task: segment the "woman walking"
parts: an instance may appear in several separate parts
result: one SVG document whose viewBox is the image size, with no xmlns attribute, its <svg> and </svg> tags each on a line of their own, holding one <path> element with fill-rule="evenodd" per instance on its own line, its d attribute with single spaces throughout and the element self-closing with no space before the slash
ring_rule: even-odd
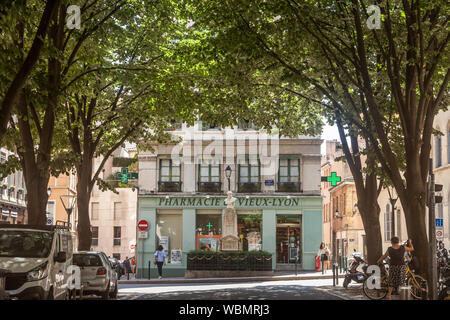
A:
<svg viewBox="0 0 450 320">
<path fill-rule="evenodd" d="M 328 258 L 330 253 L 328 248 L 323 241 L 320 245 L 319 250 L 317 255 L 319 256 L 321 261 L 322 267 L 322 273 L 324 273 L 324 270 L 328 270 Z"/>
<path fill-rule="evenodd" d="M 397 288 L 405 283 L 406 270 L 405 257 L 405 251 L 410 252 L 414 251 L 411 239 L 408 240 L 408 246 L 404 246 L 399 244 L 399 238 L 394 236 L 391 240 L 392 246 L 388 248 L 384 255 L 378 259 L 377 263 L 378 265 L 382 261 L 388 257 L 390 258 L 389 263 L 389 272 L 388 289 L 388 293 L 386 299 L 390 300 L 393 288 Z"/>
<path fill-rule="evenodd" d="M 158 269 L 159 279 L 163 278 L 162 277 L 162 270 L 163 264 L 166 264 L 167 255 L 165 251 L 163 250 L 163 246 L 161 245 L 160 244 L 157 250 L 154 255 L 155 257 L 155 261 L 153 262 L 157 265 Z"/>
</svg>

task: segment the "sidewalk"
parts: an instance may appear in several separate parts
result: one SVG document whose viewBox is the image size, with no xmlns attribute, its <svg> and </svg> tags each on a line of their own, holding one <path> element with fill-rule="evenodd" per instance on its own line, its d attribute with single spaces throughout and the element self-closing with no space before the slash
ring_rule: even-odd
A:
<svg viewBox="0 0 450 320">
<path fill-rule="evenodd" d="M 199 283 L 207 283 L 230 282 L 249 282 L 272 281 L 301 280 L 329 279 L 333 278 L 331 270 L 327 270 L 324 275 L 320 272 L 303 271 L 296 274 L 291 272 L 277 272 L 272 276 L 241 277 L 223 278 L 190 278 L 178 277 L 157 279 L 136 279 L 131 274 L 128 281 L 126 276 L 122 276 L 118 284 L 166 284 Z M 340 273 L 339 279 L 344 279 L 344 274 Z M 342 280 L 339 281 L 342 283 Z"/>
</svg>

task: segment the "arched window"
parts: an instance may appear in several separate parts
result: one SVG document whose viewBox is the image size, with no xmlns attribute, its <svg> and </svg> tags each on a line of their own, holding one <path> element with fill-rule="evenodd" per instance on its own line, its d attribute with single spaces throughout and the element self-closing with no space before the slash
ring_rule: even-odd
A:
<svg viewBox="0 0 450 320">
<path fill-rule="evenodd" d="M 436 138 L 435 136 L 435 160 L 436 168 L 440 167 L 442 164 L 442 149 L 441 140 L 441 136 L 437 136 Z"/>
<path fill-rule="evenodd" d="M 446 163 L 450 164 L 450 122 L 449 120 L 447 127 L 447 156 L 448 160 L 447 160 L 448 162 Z"/>
<path fill-rule="evenodd" d="M 388 240 L 389 242 L 392 237 L 392 215 L 390 207 L 390 204 L 386 204 L 386 208 L 384 216 L 384 239 L 387 243 Z"/>
</svg>

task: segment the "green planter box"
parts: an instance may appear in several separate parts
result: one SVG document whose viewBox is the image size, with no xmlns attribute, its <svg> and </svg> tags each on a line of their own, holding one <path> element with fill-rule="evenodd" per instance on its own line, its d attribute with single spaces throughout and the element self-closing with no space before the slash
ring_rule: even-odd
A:
<svg viewBox="0 0 450 320">
<path fill-rule="evenodd" d="M 221 252 L 194 251 L 187 254 L 187 270 L 208 270 L 239 271 L 272 271 L 272 256 L 270 253 L 261 251 L 239 252 L 234 253 L 228 252 L 225 253 Z"/>
</svg>

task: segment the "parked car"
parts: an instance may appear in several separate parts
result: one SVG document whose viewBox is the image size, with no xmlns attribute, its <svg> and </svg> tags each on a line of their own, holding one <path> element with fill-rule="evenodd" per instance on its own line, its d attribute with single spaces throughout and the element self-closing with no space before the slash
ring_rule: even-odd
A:
<svg viewBox="0 0 450 320">
<path fill-rule="evenodd" d="M 69 268 L 72 264 L 72 237 L 67 222 L 58 221 L 56 226 L 43 226 L 8 224 L 0 224 L 0 269 L 8 270 L 5 279 L 5 290 L 11 299 L 69 299 L 68 281 L 71 274 Z"/>
<path fill-rule="evenodd" d="M 102 299 L 116 298 L 118 290 L 118 277 L 116 272 L 106 254 L 102 252 L 90 251 L 81 251 L 73 254 L 73 264 L 79 266 L 81 270 L 81 283 L 83 286 L 83 295 L 87 295 L 94 294 L 102 297 Z"/>
</svg>

